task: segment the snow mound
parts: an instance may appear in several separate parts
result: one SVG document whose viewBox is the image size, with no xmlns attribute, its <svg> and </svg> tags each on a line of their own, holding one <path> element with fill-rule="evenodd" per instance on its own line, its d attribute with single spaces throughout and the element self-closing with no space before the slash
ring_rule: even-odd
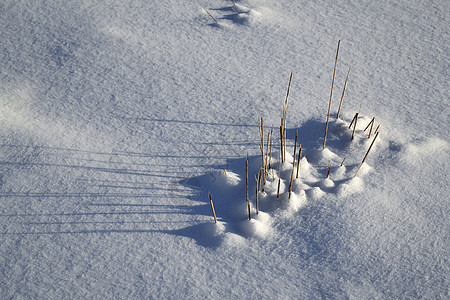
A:
<svg viewBox="0 0 450 300">
<path fill-rule="evenodd" d="M 272 153 L 271 157 L 267 156 L 270 165 L 265 174 L 261 156 L 251 156 L 248 160 L 248 180 L 245 167 L 247 159 L 242 159 L 235 161 L 230 170 L 219 170 L 206 175 L 202 187 L 212 194 L 218 218 L 228 224 L 217 223 L 218 229 L 210 233 L 213 237 L 229 235 L 226 242 L 231 244 L 235 240 L 243 242 L 236 236 L 247 237 L 269 238 L 274 230 L 274 216 L 292 217 L 311 201 L 326 201 L 328 195 L 344 199 L 364 191 L 364 177 L 373 172 L 374 168 L 367 163 L 364 157 L 368 156 L 369 149 L 375 149 L 374 145 L 377 135 L 373 134 L 369 135 L 365 130 L 372 119 L 368 117 L 361 116 L 354 132 L 347 122 L 340 119 L 330 122 L 329 144 L 324 149 L 320 146 L 312 147 L 311 141 L 299 141 L 306 146 L 298 165 L 298 154 L 290 152 L 289 148 L 293 150 L 294 146 L 287 147 L 285 153 L 277 152 Z M 411 148 L 408 153 L 414 153 L 416 148 Z M 435 142 L 438 146 L 442 147 L 442 143 Z M 385 143 L 379 142 L 383 148 Z"/>
</svg>

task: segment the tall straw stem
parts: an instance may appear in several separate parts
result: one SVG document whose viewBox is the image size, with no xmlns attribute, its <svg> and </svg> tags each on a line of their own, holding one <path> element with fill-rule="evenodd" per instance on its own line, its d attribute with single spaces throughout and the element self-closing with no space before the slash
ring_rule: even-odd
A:
<svg viewBox="0 0 450 300">
<path fill-rule="evenodd" d="M 339 48 L 340 44 L 340 40 L 339 39 L 337 48 L 335 61 L 333 74 L 332 81 L 330 97 L 329 102 L 327 117 L 324 140 L 323 149 L 325 149 L 327 136 L 329 120 L 331 105 L 333 90 L 335 78 L 336 69 L 338 57 Z"/>
<path fill-rule="evenodd" d="M 354 126 L 351 139 L 352 141 L 354 138 L 354 137 L 356 129 L 358 118 L 359 113 L 356 113 L 355 117 Z"/>
<path fill-rule="evenodd" d="M 248 153 L 247 151 L 246 168 L 246 198 L 248 206 L 248 212 L 249 220 L 251 220 L 250 203 L 248 193 L 248 164 L 249 162 Z"/>
<path fill-rule="evenodd" d="M 375 136 L 373 140 L 364 157 L 361 163 L 354 176 L 355 177 L 356 177 L 359 171 L 366 159 L 374 143 L 380 132 L 381 131 L 378 131 Z"/>
<path fill-rule="evenodd" d="M 208 192 L 208 194 L 209 198 L 212 211 L 215 223 L 217 223 L 217 220 L 215 211 L 212 199 L 210 192 Z"/>
<path fill-rule="evenodd" d="M 343 90 L 339 106 L 337 114 L 336 119 L 339 119 L 339 117 L 341 110 L 342 105 L 344 96 L 346 89 L 348 81 L 350 69 L 349 68 L 348 74 L 347 74 Z"/>
<path fill-rule="evenodd" d="M 302 146 L 300 143 L 299 150 L 297 163 L 297 167 L 296 178 L 300 177 L 299 176 L 300 162 L 301 158 Z"/>
</svg>

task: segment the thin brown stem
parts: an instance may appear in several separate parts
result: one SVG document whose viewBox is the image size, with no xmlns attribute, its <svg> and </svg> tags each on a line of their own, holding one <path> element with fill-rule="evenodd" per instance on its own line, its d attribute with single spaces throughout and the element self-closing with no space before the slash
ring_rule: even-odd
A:
<svg viewBox="0 0 450 300">
<path fill-rule="evenodd" d="M 364 157 L 361 163 L 354 176 L 355 178 L 356 176 L 357 175 L 359 171 L 366 159 L 375 141 L 379 134 L 379 131 L 378 131 L 375 136 L 373 140 Z"/>
<path fill-rule="evenodd" d="M 379 124 L 376 129 L 375 128 L 374 134 L 378 133 L 380 126 L 382 122 L 382 119 Z"/>
<path fill-rule="evenodd" d="M 327 174 L 326 178 L 329 178 L 331 164 L 331 160 L 329 160 Z"/>
<path fill-rule="evenodd" d="M 215 211 L 211 195 L 208 191 L 208 194 L 209 198 L 212 211 L 215 223 L 217 223 L 217 220 Z"/>
<path fill-rule="evenodd" d="M 364 130 L 364 133 L 369 127 L 369 126 L 373 124 L 375 120 L 375 117 L 373 117 Z"/>
<path fill-rule="evenodd" d="M 283 155 L 283 132 L 284 134 L 283 125 L 283 119 L 281 119 L 281 123 L 282 123 L 280 127 L 280 152 L 281 162 L 285 161 L 284 160 Z"/>
<path fill-rule="evenodd" d="M 295 168 L 295 160 L 296 148 L 297 144 L 298 130 L 296 132 L 294 145 L 293 160 L 293 165 Z"/>
<path fill-rule="evenodd" d="M 355 120 L 356 116 L 357 118 L 358 113 L 355 113 L 355 115 L 352 120 L 348 128 L 350 129 L 352 125 Z"/>
<path fill-rule="evenodd" d="M 270 132 L 270 148 L 269 152 L 270 150 L 269 161 L 268 168 L 271 169 L 272 157 L 272 143 L 273 129 L 271 129 Z"/>
<path fill-rule="evenodd" d="M 339 119 L 339 117 L 341 110 L 342 105 L 344 96 L 346 89 L 348 81 L 348 80 L 350 69 L 349 69 L 345 82 L 341 98 L 337 114 L 336 119 Z"/>
<path fill-rule="evenodd" d="M 299 176 L 300 163 L 301 159 L 302 145 L 300 144 L 298 156 L 297 167 L 296 178 L 300 177 Z"/>
<path fill-rule="evenodd" d="M 293 166 L 290 179 L 289 186 L 289 194 L 288 199 L 290 199 L 292 190 L 292 186 L 294 174 L 294 170 L 295 166 Z"/>
<path fill-rule="evenodd" d="M 326 126 L 325 130 L 325 134 L 324 139 L 323 149 L 325 149 L 327 136 L 329 120 L 330 111 L 331 107 L 331 103 L 333 91 L 333 89 L 335 78 L 336 69 L 338 57 L 339 48 L 340 44 L 340 40 L 339 39 L 336 54 L 336 56 L 334 68 L 332 82 L 330 97 L 328 109 Z"/>
<path fill-rule="evenodd" d="M 247 152 L 246 167 L 246 198 L 248 206 L 248 212 L 249 220 L 251 219 L 250 204 L 248 193 L 248 165 L 249 161 L 248 157 L 248 153 Z"/>
<path fill-rule="evenodd" d="M 351 139 L 352 141 L 354 138 L 355 133 L 358 119 L 358 114 L 360 113 L 356 113 L 355 118 L 354 126 Z"/>
</svg>

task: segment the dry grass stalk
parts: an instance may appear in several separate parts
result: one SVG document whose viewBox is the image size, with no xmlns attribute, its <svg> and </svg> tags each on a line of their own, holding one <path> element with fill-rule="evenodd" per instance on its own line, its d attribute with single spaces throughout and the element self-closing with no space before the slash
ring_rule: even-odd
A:
<svg viewBox="0 0 450 300">
<path fill-rule="evenodd" d="M 286 161 L 286 139 L 287 135 L 286 124 L 286 118 L 285 120 L 285 124 L 284 128 L 283 141 L 284 145 L 283 143 L 284 158 Z"/>
<path fill-rule="evenodd" d="M 209 198 L 212 211 L 214 218 L 215 223 L 217 223 L 217 220 L 214 207 L 211 195 L 208 191 L 208 194 Z"/>
<path fill-rule="evenodd" d="M 343 166 L 344 162 L 346 158 L 344 156 L 344 158 L 341 163 L 340 166 Z"/>
<path fill-rule="evenodd" d="M 259 196 L 259 191 L 261 184 L 262 170 L 260 169 L 258 178 L 257 182 L 257 186 L 256 203 L 256 214 L 260 213 L 259 212 L 259 199 L 258 194 Z"/>
<path fill-rule="evenodd" d="M 382 119 L 379 124 L 376 129 L 375 128 L 374 134 L 377 134 L 379 131 L 380 126 L 382 122 Z"/>
<path fill-rule="evenodd" d="M 291 175 L 289 185 L 289 194 L 288 198 L 289 200 L 291 196 L 292 186 L 293 180 L 294 170 L 294 166 L 291 173 Z"/>
<path fill-rule="evenodd" d="M 239 15 L 239 12 L 234 9 L 236 8 L 232 7 L 230 8 L 237 14 L 235 15 Z"/>
<path fill-rule="evenodd" d="M 355 115 L 352 120 L 348 128 L 350 129 L 352 125 L 355 120 L 356 116 L 357 118 L 358 113 L 355 113 Z"/>
<path fill-rule="evenodd" d="M 300 177 L 299 176 L 300 163 L 301 159 L 302 146 L 300 143 L 298 156 L 297 167 L 296 178 Z M 295 156 L 295 153 L 294 154 Z"/>
<path fill-rule="evenodd" d="M 325 149 L 327 136 L 329 120 L 330 111 L 331 107 L 332 96 L 333 92 L 333 88 L 335 79 L 335 75 L 337 63 L 339 48 L 340 44 L 340 40 L 339 39 L 336 54 L 334 69 L 333 74 L 331 90 L 329 104 L 328 109 L 326 126 L 324 140 L 323 149 Z"/>
<path fill-rule="evenodd" d="M 327 174 L 326 178 L 329 178 L 330 171 L 331 165 L 331 160 L 329 160 Z"/>
<path fill-rule="evenodd" d="M 262 166 L 264 170 L 264 175 L 265 173 L 266 167 L 266 162 L 264 150 L 264 135 L 263 118 L 262 116 L 259 124 L 260 130 L 260 137 L 261 141 L 260 142 L 260 146 L 262 161 Z M 265 175 L 264 176 L 264 184 L 265 182 Z"/>
<path fill-rule="evenodd" d="M 214 21 L 217 25 L 218 23 L 218 22 L 209 12 L 204 6 L 200 4 L 202 7 L 206 12 Z"/>
<path fill-rule="evenodd" d="M 356 176 L 357 175 L 359 171 L 366 159 L 375 141 L 379 134 L 379 131 L 378 131 L 375 136 L 373 140 L 364 157 L 361 163 L 354 176 L 355 178 Z"/>
<path fill-rule="evenodd" d="M 283 155 L 283 132 L 284 134 L 283 125 L 283 119 L 281 119 L 280 132 L 280 148 L 281 162 L 285 161 L 284 160 Z"/>
<path fill-rule="evenodd" d="M 277 198 L 279 197 L 280 187 L 281 177 L 280 179 L 281 171 L 281 160 L 280 162 L 281 151 L 279 154 L 279 163 L 278 178 L 278 183 L 277 194 Z"/>
<path fill-rule="evenodd" d="M 348 80 L 350 69 L 349 69 L 345 82 L 341 98 L 337 114 L 336 119 L 339 119 L 339 117 L 341 110 L 342 105 L 344 96 L 346 89 L 348 81 Z"/>
<path fill-rule="evenodd" d="M 266 183 L 266 179 L 268 172 L 268 167 L 269 153 L 269 149 L 270 131 L 270 125 L 268 131 L 267 136 L 267 140 L 265 156 L 264 171 L 263 182 L 264 180 L 264 186 Z"/>
<path fill-rule="evenodd" d="M 294 145 L 293 160 L 293 165 L 295 168 L 295 157 L 296 149 L 297 141 L 298 133 L 298 129 L 296 132 Z"/>
<path fill-rule="evenodd" d="M 373 124 L 375 120 L 375 117 L 373 117 L 364 130 L 364 133 L 369 127 L 369 126 Z"/>
<path fill-rule="evenodd" d="M 271 129 L 270 132 L 270 139 L 269 137 L 270 143 L 270 148 L 269 153 L 270 151 L 268 166 L 269 169 L 271 169 L 272 155 L 272 143 L 273 129 Z"/>
<path fill-rule="evenodd" d="M 282 133 L 282 147 L 283 155 L 282 159 L 283 163 L 286 158 L 286 130 L 287 132 L 286 125 L 286 115 L 288 103 L 288 99 L 290 91 L 291 84 L 293 75 L 293 72 L 291 72 L 289 82 L 287 91 L 284 103 L 282 121 L 281 119 Z"/>
<path fill-rule="evenodd" d="M 230 1 L 234 4 L 232 5 L 236 5 L 235 1 L 233 0 Z"/>
<path fill-rule="evenodd" d="M 259 190 L 259 181 L 258 183 L 259 178 L 257 174 L 255 177 L 256 181 L 256 212 L 258 215 L 258 204 L 259 200 L 258 202 Z"/>
<path fill-rule="evenodd" d="M 296 132 L 294 147 L 293 158 L 293 163 L 291 175 L 289 185 L 289 197 L 288 197 L 290 200 L 291 195 L 293 179 L 294 175 L 295 165 L 295 157 L 297 141 L 298 133 L 298 129 Z"/>
<path fill-rule="evenodd" d="M 248 152 L 247 151 L 246 168 L 246 198 L 248 206 L 248 210 L 249 220 L 251 219 L 250 204 L 248 193 L 248 164 L 249 160 L 248 156 Z"/>
<path fill-rule="evenodd" d="M 226 169 L 223 169 L 223 172 L 226 176 L 227 174 Z"/>
<path fill-rule="evenodd" d="M 371 121 L 369 123 L 364 130 L 364 133 L 369 127 L 370 125 L 370 132 L 369 130 L 368 138 L 372 137 L 371 136 L 372 131 L 375 120 L 375 117 L 373 117 Z"/>
<path fill-rule="evenodd" d="M 354 120 L 355 120 L 354 122 L 354 126 L 351 139 L 352 141 L 354 138 L 354 137 L 356 129 L 358 118 L 359 113 L 356 113 Z"/>
</svg>

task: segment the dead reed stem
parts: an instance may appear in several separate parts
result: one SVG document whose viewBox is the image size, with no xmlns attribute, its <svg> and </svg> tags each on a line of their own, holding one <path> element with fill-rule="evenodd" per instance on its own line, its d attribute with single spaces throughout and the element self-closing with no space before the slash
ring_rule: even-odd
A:
<svg viewBox="0 0 450 300">
<path fill-rule="evenodd" d="M 256 214 L 260 213 L 259 212 L 259 191 L 261 184 L 262 170 L 260 169 L 258 178 L 257 183 L 256 200 Z"/>
<path fill-rule="evenodd" d="M 344 162 L 346 158 L 344 156 L 344 158 L 341 163 L 340 166 L 343 166 Z"/>
<path fill-rule="evenodd" d="M 287 132 L 286 126 L 287 122 L 286 121 L 286 115 L 288 103 L 288 99 L 290 91 L 291 84 L 293 75 L 293 72 L 291 72 L 289 82 L 287 91 L 284 104 L 283 110 L 283 114 L 281 123 L 282 129 L 282 140 L 283 162 L 286 158 L 286 130 Z"/>
<path fill-rule="evenodd" d="M 217 223 L 217 220 L 214 207 L 211 195 L 208 191 L 208 194 L 209 198 L 212 211 L 214 218 L 215 223 Z"/>
<path fill-rule="evenodd" d="M 209 12 L 204 6 L 200 4 L 202 7 L 206 12 L 214 21 L 217 25 L 218 23 L 218 22 Z"/>
<path fill-rule="evenodd" d="M 364 157 L 361 163 L 354 176 L 355 178 L 356 176 L 357 175 L 359 171 L 366 159 L 377 137 L 378 137 L 379 131 L 378 131 L 375 136 L 373 140 Z"/>
<path fill-rule="evenodd" d="M 369 140 L 370 138 L 372 133 L 373 125 L 374 127 L 375 117 L 372 118 L 372 119 L 364 130 L 364 132 L 366 131 L 369 126 L 370 126 L 369 134 L 368 135 Z"/>
<path fill-rule="evenodd" d="M 295 157 L 297 141 L 298 133 L 298 129 L 296 132 L 294 147 L 293 158 L 293 163 L 291 175 L 289 185 L 289 197 L 288 197 L 290 200 L 292 188 L 292 184 L 294 175 L 295 165 Z"/>
<path fill-rule="evenodd" d="M 278 199 L 279 195 L 280 189 L 280 185 L 281 177 L 280 179 L 281 169 L 281 159 L 280 161 L 281 151 L 279 154 L 279 164 L 278 177 L 278 181 L 277 196 Z"/>
<path fill-rule="evenodd" d="M 333 91 L 333 88 L 335 79 L 335 75 L 337 63 L 339 48 L 340 44 L 340 40 L 339 39 L 336 54 L 336 56 L 334 68 L 332 80 L 332 83 L 330 97 L 328 109 L 326 126 L 324 140 L 323 149 L 325 149 L 327 136 L 329 120 L 330 111 L 331 107 L 331 103 Z"/>
<path fill-rule="evenodd" d="M 278 181 L 277 196 L 277 198 L 279 198 L 280 188 L 281 179 L 279 177 Z"/>
<path fill-rule="evenodd" d="M 264 150 L 264 132 L 263 121 L 263 117 L 261 117 L 260 126 L 260 137 L 261 139 L 260 146 L 262 161 L 262 167 L 264 171 L 264 185 L 266 181 L 266 163 L 267 161 L 266 156 Z M 268 141 L 267 142 L 268 144 Z"/>
<path fill-rule="evenodd" d="M 290 199 L 291 195 L 292 187 L 294 172 L 295 166 L 293 166 L 290 179 L 289 186 L 289 194 L 288 199 Z"/>
<path fill-rule="evenodd" d="M 296 178 L 300 177 L 299 176 L 300 163 L 301 159 L 302 146 L 300 143 L 298 156 L 297 167 Z M 295 153 L 294 154 L 295 156 Z"/>
<path fill-rule="evenodd" d="M 283 132 L 284 134 L 283 125 L 283 119 L 281 119 L 280 134 L 280 151 L 281 155 L 280 153 L 281 162 L 285 161 L 284 160 L 283 155 Z"/>
<path fill-rule="evenodd" d="M 358 118 L 359 113 L 356 113 L 355 117 L 354 120 L 355 118 L 354 126 L 351 139 L 352 141 L 354 138 L 354 137 L 356 129 Z"/>
<path fill-rule="evenodd" d="M 380 126 L 382 122 L 382 119 L 379 124 L 376 129 L 375 128 L 374 134 L 378 133 Z"/>
<path fill-rule="evenodd" d="M 295 156 L 296 150 L 297 140 L 298 134 L 298 130 L 296 131 L 295 140 L 294 146 L 293 159 L 293 165 L 295 168 Z"/>
<path fill-rule="evenodd" d="M 329 178 L 331 164 L 331 160 L 329 160 L 327 172 L 327 174 L 326 178 Z"/>
<path fill-rule="evenodd" d="M 348 80 L 350 69 L 349 69 L 345 82 L 341 98 L 337 114 L 336 119 L 339 119 L 339 117 L 341 110 L 342 105 L 344 96 L 346 89 L 348 81 Z"/>
<path fill-rule="evenodd" d="M 267 136 L 267 141 L 266 148 L 264 168 L 264 177 L 263 175 L 264 182 L 264 186 L 266 183 L 266 178 L 268 174 L 268 167 L 269 153 L 269 149 L 270 131 L 270 127 L 269 125 Z M 263 190 L 264 192 L 264 188 L 263 186 Z"/>
<path fill-rule="evenodd" d="M 248 152 L 247 151 L 246 168 L 246 198 L 248 206 L 248 210 L 249 220 L 251 219 L 250 204 L 248 193 L 248 164 L 249 160 L 248 156 Z"/>
<path fill-rule="evenodd" d="M 286 120 L 285 118 L 284 132 L 283 136 L 284 138 L 283 142 L 284 142 L 283 148 L 284 154 L 284 158 L 286 161 L 286 141 L 287 133 L 286 124 Z"/>
<path fill-rule="evenodd" d="M 375 117 L 373 117 L 364 130 L 364 132 L 368 129 L 370 125 L 374 123 Z"/>
<path fill-rule="evenodd" d="M 359 113 L 355 113 L 355 115 L 352 120 L 348 128 L 350 129 L 352 125 L 355 120 L 355 119 L 358 114 Z"/>
<path fill-rule="evenodd" d="M 272 143 L 273 129 L 271 129 L 270 132 L 270 151 L 269 149 L 270 153 L 269 158 L 268 168 L 271 169 L 272 157 Z"/>
</svg>

